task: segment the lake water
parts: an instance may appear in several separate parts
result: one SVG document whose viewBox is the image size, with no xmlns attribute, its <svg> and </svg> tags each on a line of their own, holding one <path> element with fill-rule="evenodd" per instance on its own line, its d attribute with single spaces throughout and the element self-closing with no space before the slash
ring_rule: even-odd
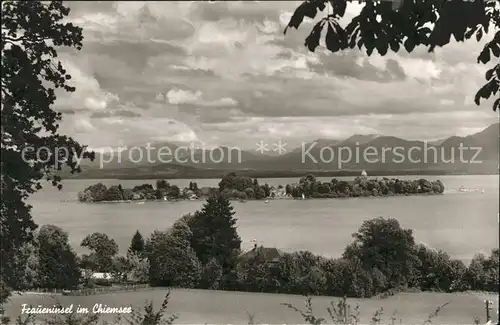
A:
<svg viewBox="0 0 500 325">
<path fill-rule="evenodd" d="M 254 238 L 259 244 L 274 247 L 286 251 L 308 250 L 314 253 L 334 257 L 340 256 L 344 248 L 352 239 L 351 234 L 356 231 L 364 220 L 380 216 L 397 218 L 403 227 L 413 229 L 416 240 L 448 253 L 467 262 L 478 251 L 489 253 L 492 248 L 498 247 L 498 219 L 499 205 L 498 176 L 403 176 L 398 178 L 409 179 L 424 178 L 442 180 L 447 189 L 443 195 L 337 199 L 295 200 L 271 200 L 266 205 L 263 201 L 233 202 L 244 249 L 252 247 Z M 154 230 L 169 228 L 181 215 L 199 210 L 204 201 L 156 202 L 141 204 L 122 203 L 106 204 L 85 204 L 77 201 L 77 192 L 99 180 L 66 180 L 62 191 L 48 186 L 31 198 L 29 203 L 33 205 L 33 214 L 36 223 L 58 225 L 69 233 L 71 243 L 77 252 L 83 252 L 79 245 L 85 236 L 94 232 L 103 232 L 114 238 L 120 247 L 120 252 L 125 253 L 136 230 L 147 236 Z M 104 180 L 105 185 L 121 184 L 127 188 L 148 182 L 154 184 L 155 180 Z M 298 179 L 262 179 L 258 182 L 273 185 L 293 183 Z M 214 179 L 196 180 L 199 186 L 216 186 L 220 180 Z M 478 192 L 456 192 L 461 185 L 467 188 L 484 189 L 484 193 Z M 190 180 L 171 180 L 170 183 L 183 187 L 187 186 Z M 324 182 L 331 179 L 318 178 Z"/>
<path fill-rule="evenodd" d="M 395 217 L 405 227 L 413 229 L 416 240 L 445 251 L 467 262 L 478 251 L 488 252 L 498 245 L 498 176 L 428 176 L 427 179 L 441 179 L 447 188 L 445 194 L 436 196 L 412 196 L 377 198 L 299 200 L 271 200 L 266 205 L 263 201 L 234 202 L 239 229 L 244 248 L 251 248 L 250 240 L 255 239 L 262 245 L 273 246 L 286 251 L 307 250 L 327 256 L 339 257 L 353 234 L 364 220 L 378 216 Z M 79 252 L 83 251 L 78 245 L 86 235 L 97 231 L 106 233 L 117 241 L 123 254 L 128 247 L 132 236 L 137 229 L 146 236 L 156 229 L 166 229 L 183 214 L 195 211 L 201 207 L 203 201 L 156 202 L 141 204 L 84 204 L 77 201 L 77 193 L 98 180 L 65 180 L 62 192 L 48 186 L 30 199 L 37 224 L 55 224 L 67 231 L 72 245 Z M 176 323 L 193 324 L 248 323 L 247 313 L 254 314 L 258 323 L 303 323 L 301 316 L 279 304 L 289 302 L 302 309 L 304 305 L 302 296 L 197 290 L 173 290 L 168 310 L 180 316 Z M 498 310 L 498 296 L 475 293 L 416 293 L 398 295 L 384 299 L 357 299 L 350 301 L 361 306 L 361 323 L 368 323 L 373 312 L 380 307 L 384 307 L 385 320 L 389 322 L 392 312 L 398 313 L 396 323 L 421 324 L 439 305 L 450 303 L 433 322 L 443 324 L 471 324 L 474 317 L 479 316 L 484 320 L 484 299 L 494 300 L 494 311 Z M 135 308 L 141 308 L 146 300 L 152 300 L 158 308 L 166 291 L 160 289 L 155 291 L 75 297 L 58 296 L 58 300 L 64 307 L 73 304 L 91 307 L 97 302 L 113 307 L 131 305 Z M 55 301 L 48 296 L 14 295 L 6 306 L 6 315 L 14 317 L 20 314 L 21 304 L 51 306 Z M 315 313 L 327 317 L 325 310 L 331 297 L 315 297 L 313 302 Z M 106 186 L 120 183 L 125 187 L 131 187 L 148 181 L 121 181 L 105 180 Z M 297 182 L 296 179 L 264 179 L 260 182 L 275 185 Z M 456 191 L 462 185 L 467 188 L 484 189 L 484 193 L 478 192 L 461 193 Z M 199 186 L 217 186 L 218 180 L 196 180 Z M 171 183 L 183 187 L 189 185 L 189 180 L 172 180 Z M 493 311 L 493 320 L 498 317 Z M 112 320 L 109 315 L 103 319 Z"/>
</svg>

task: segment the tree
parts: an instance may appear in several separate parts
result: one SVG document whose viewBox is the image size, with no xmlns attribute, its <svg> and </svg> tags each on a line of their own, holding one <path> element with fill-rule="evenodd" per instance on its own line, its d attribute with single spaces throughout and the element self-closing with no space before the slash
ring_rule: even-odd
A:
<svg viewBox="0 0 500 325">
<path fill-rule="evenodd" d="M 486 291 L 497 291 L 499 287 L 499 278 L 498 274 L 499 266 L 499 249 L 494 249 L 488 259 L 484 254 L 478 253 L 472 259 L 467 269 L 465 276 L 465 280 L 471 290 Z"/>
<path fill-rule="evenodd" d="M 33 241 L 25 243 L 20 249 L 18 253 L 14 255 L 14 259 L 10 261 L 12 268 L 15 272 L 14 274 L 18 282 L 18 288 L 22 290 L 32 289 L 38 287 L 39 261 L 39 255 L 38 244 L 35 237 Z"/>
<path fill-rule="evenodd" d="M 199 284 L 199 288 L 206 289 L 215 290 L 219 289 L 220 283 L 222 279 L 222 267 L 214 257 L 208 263 L 204 265 L 201 276 Z"/>
<path fill-rule="evenodd" d="M 179 198 L 181 193 L 179 186 L 173 185 L 169 188 L 168 195 L 169 197 L 174 198 Z"/>
<path fill-rule="evenodd" d="M 213 258 L 221 265 L 224 275 L 228 275 L 232 270 L 235 270 L 238 256 L 241 251 L 241 240 L 237 232 L 235 213 L 228 199 L 223 195 L 213 195 L 208 198 L 201 211 L 196 212 L 190 223 L 190 227 L 192 232 L 191 246 L 204 266 Z"/>
<path fill-rule="evenodd" d="M 485 278 L 484 290 L 492 292 L 497 292 L 499 288 L 499 249 L 493 249 L 491 255 L 484 262 L 484 267 L 486 279 Z"/>
<path fill-rule="evenodd" d="M 247 188 L 252 187 L 253 182 L 251 178 L 246 176 L 237 176 L 236 173 L 232 172 L 224 175 L 219 183 L 219 187 L 221 190 L 228 189 L 241 191 L 245 191 Z"/>
<path fill-rule="evenodd" d="M 312 52 L 318 47 L 323 29 L 327 27 L 325 41 L 327 49 L 334 53 L 350 48 L 364 48 L 369 56 L 376 49 L 381 56 L 386 55 L 388 51 L 398 52 L 402 46 L 409 54 L 418 46 L 427 46 L 430 53 L 438 46 L 444 46 L 450 43 L 452 35 L 459 43 L 474 36 L 479 42 L 492 26 L 496 32 L 491 41 L 487 42 L 477 58 L 477 62 L 485 64 L 489 62 L 493 56 L 498 58 L 500 54 L 500 0 L 457 1 L 441 0 L 432 1 L 414 0 L 403 0 L 397 9 L 393 7 L 394 1 L 365 1 L 364 6 L 359 15 L 355 16 L 345 27 L 340 26 L 339 19 L 344 17 L 348 0 L 309 0 L 302 3 L 294 12 L 284 32 L 286 34 L 288 28 L 298 28 L 306 17 L 314 19 L 319 11 L 323 12 L 329 3 L 334 12 L 330 13 L 330 5 L 327 15 L 315 24 L 304 45 Z M 481 100 L 490 98 L 499 92 L 500 82 L 500 61 L 485 73 L 486 84 L 475 94 L 475 102 L 478 106 Z M 500 106 L 500 95 L 492 104 L 495 112 Z"/>
<path fill-rule="evenodd" d="M 75 158 L 87 158 L 94 159 L 94 153 L 89 152 L 73 139 L 59 134 L 58 129 L 62 114 L 53 110 L 52 106 L 56 98 L 54 88 L 59 88 L 70 93 L 76 89 L 68 85 L 71 76 L 67 74 L 60 62 L 56 60 L 58 47 L 63 46 L 82 49 L 82 29 L 72 24 L 63 21 L 70 11 L 59 1 L 46 2 L 34 1 L 10 1 L 2 3 L 2 30 L 1 43 L 2 65 L 1 86 L 2 90 L 1 131 L 1 186 L 2 194 L 0 226 L 0 273 L 2 277 L 2 283 L 11 288 L 17 288 L 18 284 L 10 262 L 23 244 L 32 240 L 36 224 L 32 221 L 31 208 L 25 201 L 29 196 L 42 187 L 41 182 L 44 179 L 51 181 L 52 185 L 62 188 L 61 179 L 53 173 L 67 165 L 72 173 L 81 171 Z"/>
<path fill-rule="evenodd" d="M 52 289 L 74 289 L 78 286 L 81 276 L 80 268 L 78 268 L 77 257 L 71 248 L 68 239 L 68 234 L 58 227 L 53 225 L 45 225 L 40 228 L 37 238 L 39 260 L 38 283 L 41 288 Z"/>
<path fill-rule="evenodd" d="M 114 240 L 109 238 L 106 234 L 97 232 L 87 236 L 83 239 L 81 243 L 81 247 L 85 247 L 91 251 L 91 254 L 84 257 L 90 262 L 93 271 L 102 272 L 112 272 L 112 264 L 113 258 L 118 252 L 118 246 Z"/>
<path fill-rule="evenodd" d="M 265 256 L 264 250 L 261 246 L 252 251 L 253 254 L 248 258 L 241 259 L 238 264 L 238 274 L 239 278 L 238 282 L 241 290 L 253 292 L 268 292 L 268 283 L 270 279 L 269 265 Z"/>
<path fill-rule="evenodd" d="M 147 249 L 148 259 L 150 264 L 149 277 L 151 284 L 161 286 L 194 287 L 199 281 L 201 273 L 201 265 L 195 253 L 190 245 L 190 238 L 192 235 L 191 231 L 184 221 L 177 221 L 168 232 L 163 232 L 155 231 L 151 236 L 150 242 Z"/>
<path fill-rule="evenodd" d="M 118 187 L 120 186 L 112 186 L 106 191 L 105 200 L 108 201 L 118 201 L 123 200 L 122 190 Z"/>
<path fill-rule="evenodd" d="M 254 191 L 254 193 L 255 199 L 259 199 L 258 200 L 266 198 L 266 194 L 264 188 L 260 187 L 262 186 L 257 186 Z"/>
<path fill-rule="evenodd" d="M 264 191 L 266 197 L 269 197 L 271 194 L 271 188 L 267 183 L 262 186 L 261 187 Z"/>
<path fill-rule="evenodd" d="M 189 190 L 196 192 L 199 190 L 198 186 L 196 182 L 190 182 L 189 185 Z"/>
<path fill-rule="evenodd" d="M 416 255 L 414 238 L 411 229 L 406 229 L 402 228 L 397 220 L 392 218 L 386 219 L 380 217 L 363 222 L 357 233 L 353 234 L 354 242 L 346 247 L 343 257 L 350 260 L 360 260 L 364 269 L 369 270 L 376 268 L 380 270 L 387 278 L 390 286 L 394 287 L 400 285 L 411 284 L 415 281 L 416 274 L 415 273 L 419 263 Z"/>
<path fill-rule="evenodd" d="M 78 193 L 78 197 L 79 201 L 84 202 L 97 202 L 106 200 L 107 191 L 108 191 L 107 187 L 103 184 L 102 183 L 98 183 L 90 186 Z"/>
<path fill-rule="evenodd" d="M 232 189 L 233 187 L 234 181 L 236 177 L 236 173 L 232 172 L 224 175 L 218 185 L 220 190 L 227 189 L 225 188 Z"/>
<path fill-rule="evenodd" d="M 156 189 L 167 189 L 171 186 L 169 184 L 166 180 L 160 179 L 162 180 L 157 180 L 156 183 Z"/>
<path fill-rule="evenodd" d="M 141 233 L 137 230 L 132 239 L 131 244 L 128 250 L 129 253 L 135 254 L 139 256 L 144 252 L 145 246 L 145 242 L 143 237 Z"/>
<path fill-rule="evenodd" d="M 114 258 L 112 262 L 112 267 L 111 271 L 113 279 L 127 280 L 127 277 L 131 270 L 131 267 L 129 263 L 129 259 L 123 256 L 119 256 L 115 258 Z"/>
<path fill-rule="evenodd" d="M 420 288 L 423 290 L 435 290 L 448 292 L 459 289 L 462 284 L 466 269 L 466 268 L 462 261 L 458 260 L 452 260 L 449 255 L 444 252 L 431 249 L 423 245 L 419 245 L 416 251 L 421 264 L 418 269 L 420 274 Z"/>
<path fill-rule="evenodd" d="M 127 275 L 127 279 L 133 281 L 141 283 L 147 283 L 149 279 L 149 263 L 147 259 L 141 258 L 135 254 L 127 254 L 127 262 L 129 269 L 128 268 L 129 273 Z"/>
</svg>

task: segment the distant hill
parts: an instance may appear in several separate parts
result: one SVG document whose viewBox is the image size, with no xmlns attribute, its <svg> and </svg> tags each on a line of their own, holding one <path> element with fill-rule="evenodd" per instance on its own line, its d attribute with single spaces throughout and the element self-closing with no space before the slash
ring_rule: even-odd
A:
<svg viewBox="0 0 500 325">
<path fill-rule="evenodd" d="M 120 151 L 100 153 L 96 153 L 96 157 L 93 162 L 87 161 L 82 163 L 82 169 L 89 169 L 100 168 L 101 162 L 105 169 L 131 168 L 169 164 L 174 164 L 184 166 L 221 169 L 230 168 L 235 168 L 243 161 L 264 160 L 274 157 L 223 146 L 219 147 L 203 149 L 198 147 L 192 147 L 188 144 L 183 144 L 167 142 L 161 143 L 153 143 L 148 146 L 145 145 L 126 148 Z"/>
<path fill-rule="evenodd" d="M 374 134 L 370 134 L 364 135 L 356 134 L 340 142 L 340 144 L 345 146 L 348 145 L 354 145 L 358 144 L 361 145 L 371 141 L 379 137 L 380 137 L 380 135 Z"/>
<path fill-rule="evenodd" d="M 410 141 L 392 136 L 378 135 L 354 135 L 344 140 L 318 139 L 298 148 L 290 150 L 284 154 L 275 156 L 226 147 L 218 147 L 204 150 L 199 148 L 189 149 L 178 143 L 156 143 L 151 146 L 157 148 L 150 150 L 150 156 L 156 158 L 163 155 L 164 162 L 158 161 L 152 163 L 145 158 L 137 162 L 132 161 L 128 158 L 139 154 L 127 150 L 123 151 L 121 163 L 116 155 L 112 161 L 105 164 L 103 169 L 99 168 L 101 159 L 111 158 L 109 154 L 98 155 L 95 162 L 82 164 L 83 174 L 76 176 L 87 178 L 110 175 L 124 176 L 168 174 L 175 175 L 206 175 L 206 177 L 216 177 L 228 171 L 237 171 L 256 174 L 265 173 L 291 174 L 306 171 L 328 172 L 335 173 L 365 170 L 380 173 L 420 173 L 487 174 L 498 173 L 499 141 L 500 124 L 496 123 L 475 134 L 464 137 L 453 136 L 438 142 Z M 351 160 L 346 160 L 349 150 L 352 155 Z M 462 157 L 460 157 L 460 146 L 464 147 Z M 141 147 L 145 154 L 147 147 Z"/>
</svg>

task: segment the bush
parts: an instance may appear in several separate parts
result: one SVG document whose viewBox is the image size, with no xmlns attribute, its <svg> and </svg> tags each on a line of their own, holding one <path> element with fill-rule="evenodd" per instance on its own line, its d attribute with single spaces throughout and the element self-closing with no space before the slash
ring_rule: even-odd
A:
<svg viewBox="0 0 500 325">
<path fill-rule="evenodd" d="M 130 189 L 123 189 L 122 194 L 123 200 L 133 200 L 134 198 L 134 192 Z"/>
<path fill-rule="evenodd" d="M 127 256 L 127 262 L 130 267 L 130 271 L 128 275 L 128 280 L 138 283 L 147 283 L 149 279 L 149 272 L 150 266 L 148 260 L 138 255 L 130 252 Z"/>
<path fill-rule="evenodd" d="M 238 289 L 241 290 L 251 292 L 276 292 L 276 288 L 274 288 L 269 284 L 273 282 L 269 263 L 265 256 L 263 248 L 260 247 L 252 251 L 256 253 L 252 255 L 248 259 L 240 260 L 238 267 Z"/>
<path fill-rule="evenodd" d="M 81 202 L 89 203 L 94 202 L 94 199 L 91 192 L 89 190 L 85 190 L 78 193 L 78 200 Z"/>
<path fill-rule="evenodd" d="M 120 186 L 112 186 L 106 191 L 105 200 L 108 201 L 118 201 L 123 200 L 122 192 L 121 191 L 119 187 Z"/>
<path fill-rule="evenodd" d="M 199 284 L 199 288 L 205 289 L 216 290 L 220 288 L 223 273 L 222 266 L 218 263 L 216 259 L 212 258 L 206 265 L 204 265 Z"/>
<path fill-rule="evenodd" d="M 108 279 L 94 279 L 93 278 L 92 283 L 99 286 L 108 286 L 106 287 L 112 286 L 112 282 Z"/>
</svg>

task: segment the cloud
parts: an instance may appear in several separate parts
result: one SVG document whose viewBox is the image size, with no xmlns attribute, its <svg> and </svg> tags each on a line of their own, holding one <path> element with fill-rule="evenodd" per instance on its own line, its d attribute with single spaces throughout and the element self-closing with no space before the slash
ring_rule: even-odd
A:
<svg viewBox="0 0 500 325">
<path fill-rule="evenodd" d="M 84 44 L 82 51 L 61 50 L 59 58 L 72 77 L 71 83 L 77 90 L 73 93 L 59 93 L 54 108 L 63 113 L 62 131 L 93 147 L 143 142 L 153 139 L 199 139 L 234 145 L 252 145 L 258 137 L 286 138 L 290 144 L 300 140 L 325 137 L 340 138 L 356 133 L 378 133 L 411 138 L 436 138 L 479 130 L 498 119 L 487 104 L 477 108 L 471 99 L 483 82 L 486 67 L 476 64 L 476 57 L 482 45 L 474 40 L 461 43 L 454 42 L 431 53 L 420 47 L 412 53 L 389 53 L 383 57 L 375 53 L 369 57 L 362 51 L 356 49 L 334 54 L 328 52 L 323 44 L 313 53 L 307 51 L 303 44 L 315 21 L 307 20 L 298 30 L 292 29 L 284 36 L 283 31 L 299 2 L 187 2 L 69 2 L 72 21 L 83 28 Z M 360 11 L 361 4 L 349 4 L 342 25 Z"/>
<path fill-rule="evenodd" d="M 86 133 L 95 131 L 95 128 L 90 121 L 86 118 L 77 118 L 79 119 L 75 119 L 74 123 L 75 129 L 74 129 L 76 133 Z"/>
<path fill-rule="evenodd" d="M 195 105 L 199 106 L 218 107 L 225 106 L 223 107 L 228 107 L 237 105 L 239 103 L 237 101 L 231 98 L 227 97 L 220 98 L 212 101 L 203 99 L 203 93 L 199 90 L 195 92 L 174 88 L 170 89 L 164 97 L 168 100 L 169 103 L 174 105 L 185 104 Z M 162 98 L 161 96 L 157 98 Z"/>
<path fill-rule="evenodd" d="M 131 118 L 138 117 L 142 116 L 140 114 L 132 111 L 124 110 L 119 110 L 117 111 L 101 111 L 92 113 L 91 118 L 97 118 L 118 117 L 126 117 Z"/>
<path fill-rule="evenodd" d="M 166 95 L 168 101 L 172 104 L 185 104 L 183 103 L 193 104 L 199 101 L 202 95 L 202 91 L 196 91 L 195 93 L 188 91 L 187 91 L 180 89 L 170 89 Z"/>
<path fill-rule="evenodd" d="M 111 106 L 119 102 L 119 97 L 114 93 L 112 93 L 101 88 L 101 86 L 93 74 L 85 71 L 89 68 L 84 65 L 80 65 L 68 56 L 62 55 L 60 61 L 62 62 L 63 66 L 72 77 L 70 81 L 70 85 L 76 88 L 76 92 L 68 93 L 60 90 L 56 91 L 57 97 L 55 104 L 55 109 L 62 112 L 66 111 L 94 111 L 105 110 Z"/>
</svg>

